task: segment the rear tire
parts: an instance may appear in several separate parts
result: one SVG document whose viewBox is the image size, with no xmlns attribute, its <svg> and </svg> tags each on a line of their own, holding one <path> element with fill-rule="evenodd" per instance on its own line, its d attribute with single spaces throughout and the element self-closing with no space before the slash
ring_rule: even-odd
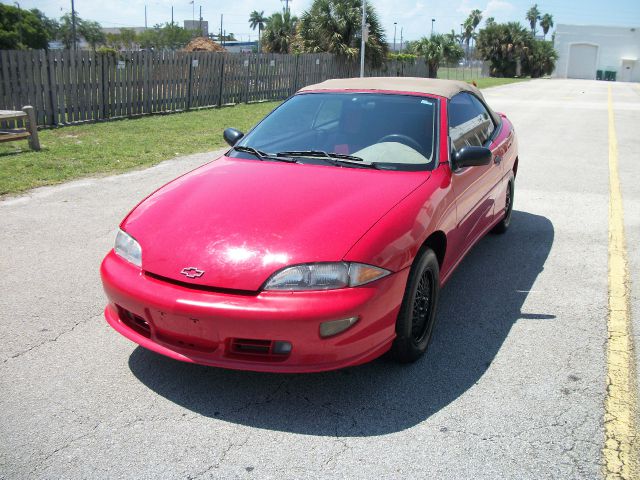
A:
<svg viewBox="0 0 640 480">
<path fill-rule="evenodd" d="M 492 232 L 499 234 L 505 233 L 508 229 L 510 225 L 512 215 L 514 195 L 514 181 L 510 179 L 507 189 L 506 193 L 505 210 L 505 215 L 503 219 L 493 228 Z"/>
<path fill-rule="evenodd" d="M 426 352 L 432 335 L 436 317 L 436 310 L 439 293 L 439 265 L 435 253 L 430 249 L 426 249 L 414 262 L 411 268 L 403 301 L 396 324 L 396 335 L 392 348 L 392 354 L 396 360 L 402 363 L 408 363 L 416 361 Z"/>
</svg>

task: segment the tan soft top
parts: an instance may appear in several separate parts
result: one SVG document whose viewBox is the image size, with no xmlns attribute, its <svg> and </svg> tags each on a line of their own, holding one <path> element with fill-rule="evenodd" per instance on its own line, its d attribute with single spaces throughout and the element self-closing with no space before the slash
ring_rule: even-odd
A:
<svg viewBox="0 0 640 480">
<path fill-rule="evenodd" d="M 412 92 L 430 94 L 450 98 L 462 91 L 469 91 L 483 99 L 482 95 L 478 89 L 472 85 L 462 81 L 424 78 L 406 77 L 366 77 L 364 78 L 331 79 L 320 83 L 304 87 L 299 91 L 330 90 L 371 90 Z"/>
</svg>

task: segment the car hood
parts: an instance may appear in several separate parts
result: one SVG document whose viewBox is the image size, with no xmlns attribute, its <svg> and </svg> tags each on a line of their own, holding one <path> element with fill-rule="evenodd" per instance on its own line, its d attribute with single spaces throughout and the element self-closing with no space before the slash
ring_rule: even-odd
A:
<svg viewBox="0 0 640 480">
<path fill-rule="evenodd" d="M 351 247 L 378 220 L 408 194 L 429 178 L 429 172 L 404 172 L 283 163 L 222 157 L 179 178 L 161 188 L 138 205 L 122 223 L 122 227 L 140 243 L 142 248 L 142 267 L 145 272 L 171 279 L 210 287 L 240 290 L 257 291 L 274 272 L 288 265 L 312 262 L 341 260 Z M 180 272 L 189 266 L 205 272 L 198 278 L 189 278 Z"/>
</svg>

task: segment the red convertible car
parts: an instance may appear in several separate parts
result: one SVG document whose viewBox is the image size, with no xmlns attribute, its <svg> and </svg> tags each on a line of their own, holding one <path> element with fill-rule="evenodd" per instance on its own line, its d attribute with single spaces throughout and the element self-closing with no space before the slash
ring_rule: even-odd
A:
<svg viewBox="0 0 640 480">
<path fill-rule="evenodd" d="M 433 332 L 439 290 L 472 246 L 488 231 L 505 232 L 510 224 L 518 162 L 516 135 L 508 118 L 489 109 L 479 90 L 463 82 L 413 78 L 363 78 L 331 80 L 303 88 L 271 113 L 246 135 L 230 127 L 223 134 L 231 148 L 225 155 L 170 182 L 146 198 L 123 219 L 114 246 L 101 265 L 102 282 L 109 300 L 104 314 L 112 328 L 141 346 L 178 360 L 226 368 L 278 372 L 309 372 L 335 369 L 365 363 L 390 350 L 400 362 L 416 361 L 426 350 Z"/>
</svg>

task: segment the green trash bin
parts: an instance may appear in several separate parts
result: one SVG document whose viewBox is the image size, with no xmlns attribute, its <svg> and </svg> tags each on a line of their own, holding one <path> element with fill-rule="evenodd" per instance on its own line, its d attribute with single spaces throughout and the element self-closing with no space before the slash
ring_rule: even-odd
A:
<svg viewBox="0 0 640 480">
<path fill-rule="evenodd" d="M 606 70 L 604 73 L 604 80 L 609 81 L 615 81 L 616 79 L 616 71 Z"/>
<path fill-rule="evenodd" d="M 596 76 L 596 80 L 603 80 L 603 71 L 601 70 L 597 70 Z"/>
</svg>

